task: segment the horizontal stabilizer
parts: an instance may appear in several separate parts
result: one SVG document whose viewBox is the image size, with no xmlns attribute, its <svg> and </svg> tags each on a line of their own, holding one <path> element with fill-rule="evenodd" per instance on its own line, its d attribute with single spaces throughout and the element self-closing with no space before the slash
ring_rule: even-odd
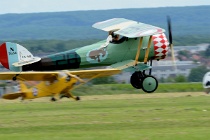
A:
<svg viewBox="0 0 210 140">
<path fill-rule="evenodd" d="M 20 92 L 15 92 L 17 93 L 13 93 L 3 94 L 2 97 L 4 99 L 13 100 L 23 96 L 24 93 Z"/>
<path fill-rule="evenodd" d="M 37 62 L 41 60 L 41 58 L 37 57 L 32 57 L 32 58 L 25 60 L 21 60 L 23 61 L 16 62 L 12 64 L 13 66 L 18 67 L 30 64 Z"/>
</svg>

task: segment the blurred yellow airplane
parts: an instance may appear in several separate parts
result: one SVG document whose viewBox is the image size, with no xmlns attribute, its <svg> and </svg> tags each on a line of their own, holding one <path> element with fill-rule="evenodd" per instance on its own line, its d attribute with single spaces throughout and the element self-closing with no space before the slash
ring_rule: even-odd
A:
<svg viewBox="0 0 210 140">
<path fill-rule="evenodd" d="M 75 96 L 70 92 L 76 87 L 86 82 L 80 78 L 89 79 L 94 79 L 92 78 L 107 76 L 119 73 L 121 71 L 117 69 L 96 69 L 92 70 L 70 71 L 65 71 L 57 72 L 59 71 L 49 72 L 22 72 L 21 74 L 17 72 L 4 72 L 0 73 L 0 75 L 1 79 L 5 80 L 9 80 L 14 78 L 14 76 L 16 77 L 19 83 L 18 89 L 16 89 L 16 91 L 12 93 L 4 93 L 1 98 L 13 100 L 14 99 L 20 98 L 23 100 L 27 99 L 31 99 L 43 97 L 50 96 L 52 101 L 56 101 L 56 97 L 60 96 L 61 98 L 64 97 L 70 98 L 70 97 L 76 100 L 80 100 L 79 96 Z M 25 81 L 41 81 L 41 82 L 32 87 L 28 88 L 24 82 Z M 80 82 L 80 84 L 76 86 L 73 86 L 78 82 Z"/>
</svg>

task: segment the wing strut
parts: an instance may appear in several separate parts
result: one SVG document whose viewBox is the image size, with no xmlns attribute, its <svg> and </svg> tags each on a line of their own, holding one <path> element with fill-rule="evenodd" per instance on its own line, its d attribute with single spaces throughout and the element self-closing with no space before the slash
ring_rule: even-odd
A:
<svg viewBox="0 0 210 140">
<path fill-rule="evenodd" d="M 141 48 L 143 41 L 143 37 L 141 37 L 139 43 L 138 48 L 135 59 L 134 65 L 135 67 L 137 63 L 139 58 Z"/>
<path fill-rule="evenodd" d="M 81 86 L 94 79 L 100 76 L 102 74 L 98 74 L 85 81 L 83 79 L 83 82 L 80 82 L 80 84 L 76 86 L 74 86 L 74 87 L 70 89 L 70 91 L 75 90 L 75 89 L 80 87 Z M 73 96 L 73 95 L 72 94 L 72 96 Z"/>
<path fill-rule="evenodd" d="M 147 48 L 145 55 L 144 62 L 146 64 L 148 60 L 148 57 L 150 49 L 152 38 L 152 34 L 149 39 L 148 45 Z"/>
</svg>

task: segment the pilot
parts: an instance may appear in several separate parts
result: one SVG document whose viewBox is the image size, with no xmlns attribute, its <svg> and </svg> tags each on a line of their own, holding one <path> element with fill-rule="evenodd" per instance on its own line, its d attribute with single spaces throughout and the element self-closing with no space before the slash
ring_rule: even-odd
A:
<svg viewBox="0 0 210 140">
<path fill-rule="evenodd" d="M 113 33 L 115 32 L 111 32 L 108 34 L 111 34 L 112 38 L 112 42 L 117 42 L 119 39 L 119 35 L 115 34 Z"/>
<path fill-rule="evenodd" d="M 118 41 L 119 39 L 119 35 L 114 35 L 113 39 L 111 40 L 114 42 Z"/>
</svg>

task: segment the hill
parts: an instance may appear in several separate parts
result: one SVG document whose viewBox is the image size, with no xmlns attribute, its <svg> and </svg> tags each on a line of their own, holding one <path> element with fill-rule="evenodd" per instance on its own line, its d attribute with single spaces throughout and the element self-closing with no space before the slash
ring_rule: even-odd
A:
<svg viewBox="0 0 210 140">
<path fill-rule="evenodd" d="M 13 40 L 25 40 L 56 39 L 60 40 L 79 39 L 100 39 L 108 35 L 102 31 L 95 29 L 91 27 L 93 23 L 100 21 L 116 17 L 121 17 L 138 21 L 150 24 L 161 27 L 167 29 L 166 22 L 166 17 L 167 15 L 171 16 L 173 25 L 173 33 L 176 41 L 181 41 L 186 38 L 191 39 L 195 41 L 199 39 L 206 43 L 210 42 L 210 37 L 209 39 L 210 33 L 207 27 L 210 27 L 210 6 L 194 6 L 190 7 L 178 7 L 156 8 L 127 9 L 111 10 L 105 10 L 79 11 L 63 12 L 41 13 L 19 14 L 8 14 L 0 15 L 0 40 L 4 41 Z"/>
</svg>

